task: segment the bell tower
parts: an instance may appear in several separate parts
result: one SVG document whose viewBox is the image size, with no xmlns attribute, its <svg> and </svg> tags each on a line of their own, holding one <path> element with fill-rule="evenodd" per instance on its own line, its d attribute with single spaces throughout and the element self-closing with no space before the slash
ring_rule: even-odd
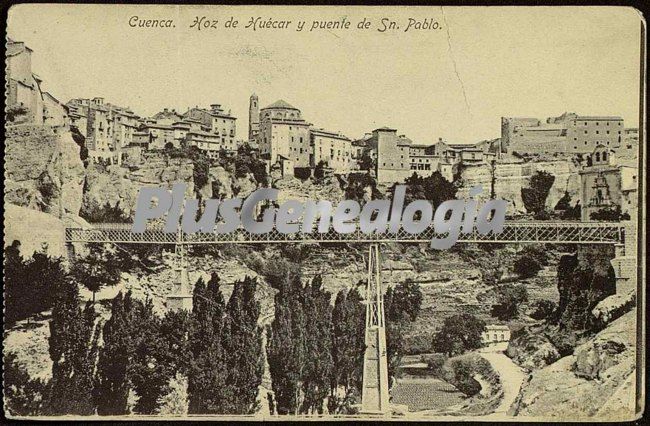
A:
<svg viewBox="0 0 650 426">
<path fill-rule="evenodd" d="M 254 93 L 250 96 L 249 103 L 249 129 L 248 138 L 249 142 L 257 142 L 257 136 L 259 132 L 260 125 L 259 102 L 257 95 Z"/>
</svg>

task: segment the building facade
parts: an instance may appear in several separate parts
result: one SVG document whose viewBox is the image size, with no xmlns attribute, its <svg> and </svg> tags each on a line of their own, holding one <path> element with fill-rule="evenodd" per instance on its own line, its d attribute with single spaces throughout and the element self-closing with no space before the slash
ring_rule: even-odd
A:
<svg viewBox="0 0 650 426">
<path fill-rule="evenodd" d="M 501 152 L 516 152 L 520 154 L 561 153 L 591 153 L 599 145 L 615 148 L 621 145 L 624 135 L 624 122 L 621 117 L 613 116 L 583 116 L 573 113 L 565 113 L 560 116 L 548 118 L 545 122 L 535 118 L 501 117 Z"/>
<path fill-rule="evenodd" d="M 351 140 L 342 134 L 321 129 L 312 129 L 310 131 L 310 166 L 314 167 L 322 161 L 325 165 L 336 173 L 346 173 L 354 168 L 354 162 L 352 156 L 352 144 Z"/>
<path fill-rule="evenodd" d="M 487 325 L 486 330 L 482 333 L 481 337 L 483 344 L 491 344 L 495 343 L 508 342 L 511 337 L 511 333 L 509 327 L 506 325 Z"/>
<path fill-rule="evenodd" d="M 621 209 L 621 213 L 626 213 L 632 217 L 636 216 L 638 209 L 638 168 L 625 165 L 617 165 L 612 163 L 612 150 L 605 146 L 599 144 L 594 151 L 586 158 L 586 164 L 580 172 L 580 188 L 581 220 L 586 221 L 592 220 L 591 214 L 604 209 L 615 209 L 618 205 Z"/>
<path fill-rule="evenodd" d="M 260 129 L 260 121 L 259 100 L 256 94 L 253 93 L 249 100 L 249 118 L 248 141 L 251 142 L 257 142 Z"/>
<path fill-rule="evenodd" d="M 278 100 L 260 111 L 260 130 L 258 136 L 258 145 L 262 156 L 273 164 L 278 161 L 278 156 L 282 156 L 292 161 L 295 167 L 310 167 L 311 142 L 310 135 L 310 128 L 311 124 L 304 120 L 300 110 L 282 100 Z"/>
</svg>

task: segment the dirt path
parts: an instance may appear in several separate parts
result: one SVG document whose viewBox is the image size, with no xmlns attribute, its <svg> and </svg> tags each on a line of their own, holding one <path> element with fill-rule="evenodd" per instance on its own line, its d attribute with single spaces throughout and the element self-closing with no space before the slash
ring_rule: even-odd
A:
<svg viewBox="0 0 650 426">
<path fill-rule="evenodd" d="M 503 348 L 496 346 L 492 346 L 483 349 L 479 352 L 480 356 L 487 360 L 500 378 L 504 394 L 501 402 L 494 412 L 490 415 L 504 416 L 507 412 L 517 397 L 523 382 L 528 375 L 508 357 L 503 352 Z"/>
</svg>

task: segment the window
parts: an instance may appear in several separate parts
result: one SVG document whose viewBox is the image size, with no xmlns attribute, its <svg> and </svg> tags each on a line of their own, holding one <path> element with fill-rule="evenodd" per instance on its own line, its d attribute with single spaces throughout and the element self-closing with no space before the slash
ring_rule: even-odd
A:
<svg viewBox="0 0 650 426">
<path fill-rule="evenodd" d="M 603 161 L 607 161 L 607 152 L 603 152 L 603 156 L 602 157 Z"/>
<path fill-rule="evenodd" d="M 608 130 L 607 129 L 606 134 L 610 134 L 610 131 Z"/>
<path fill-rule="evenodd" d="M 600 125 L 599 124 L 599 122 L 596 122 L 596 126 Z"/>
<path fill-rule="evenodd" d="M 596 153 L 596 161 L 599 162 L 600 160 L 600 153 Z"/>
<path fill-rule="evenodd" d="M 599 131 L 597 129 L 595 133 L 598 134 L 599 134 Z"/>
<path fill-rule="evenodd" d="M 586 130 L 583 132 L 586 134 L 588 134 L 588 131 Z"/>
</svg>

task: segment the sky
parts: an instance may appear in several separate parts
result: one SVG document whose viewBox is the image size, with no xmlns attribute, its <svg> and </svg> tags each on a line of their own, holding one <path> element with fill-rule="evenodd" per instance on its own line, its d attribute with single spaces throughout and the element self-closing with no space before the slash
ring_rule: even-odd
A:
<svg viewBox="0 0 650 426">
<path fill-rule="evenodd" d="M 301 110 L 305 119 L 317 126 L 355 138 L 386 125 L 422 144 L 431 144 L 441 138 L 453 143 L 468 143 L 499 137 L 501 116 L 534 117 L 542 119 L 568 111 L 584 115 L 618 115 L 624 117 L 626 127 L 638 127 L 640 64 L 640 15 L 635 9 L 619 7 L 425 7 L 190 6 L 19 4 L 9 10 L 7 35 L 33 49 L 32 70 L 44 80 L 43 87 L 64 103 L 73 98 L 103 96 L 107 102 L 129 107 L 142 116 L 150 116 L 166 107 L 185 112 L 190 107 L 218 103 L 237 117 L 237 138 L 247 138 L 249 96 L 256 92 L 263 107 L 281 98 Z M 285 29 L 244 28 L 252 17 L 293 22 Z M 172 19 L 174 28 L 150 28 L 130 27 L 134 19 Z M 351 23 L 350 29 L 309 30 L 314 20 L 339 22 L 343 19 Z M 437 22 L 437 29 L 406 29 L 409 20 Z M 219 28 L 190 28 L 196 17 L 204 17 Z M 399 28 L 380 32 L 382 18 L 394 21 Z M 236 28 L 223 28 L 231 17 L 240 22 Z M 355 28 L 364 18 L 372 25 L 366 30 Z M 299 21 L 306 21 L 303 31 L 295 31 Z"/>
</svg>

